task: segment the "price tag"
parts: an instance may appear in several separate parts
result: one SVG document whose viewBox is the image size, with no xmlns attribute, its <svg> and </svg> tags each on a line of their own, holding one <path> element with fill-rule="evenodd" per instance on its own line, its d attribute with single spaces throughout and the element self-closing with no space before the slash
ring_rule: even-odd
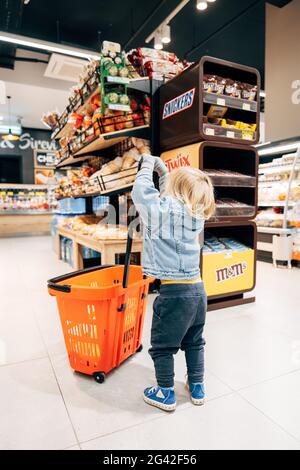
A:
<svg viewBox="0 0 300 470">
<path fill-rule="evenodd" d="M 17 194 L 20 196 L 24 196 L 25 193 L 21 191 Z"/>
<path fill-rule="evenodd" d="M 251 111 L 251 107 L 250 103 L 243 103 L 243 110 L 247 111 Z"/>
<path fill-rule="evenodd" d="M 206 128 L 205 133 L 207 134 L 205 135 L 214 136 L 215 134 L 215 133 L 214 129 L 210 128 Z"/>
<path fill-rule="evenodd" d="M 227 137 L 230 138 L 235 138 L 235 133 L 232 131 L 227 131 L 226 134 Z"/>
<path fill-rule="evenodd" d="M 10 196 L 13 196 L 15 194 L 11 191 L 10 191 L 6 193 Z"/>
<path fill-rule="evenodd" d="M 130 107 L 129 105 L 115 104 L 109 104 L 108 107 L 109 109 L 114 110 L 126 112 L 129 112 L 131 108 Z"/>
<path fill-rule="evenodd" d="M 113 83 L 128 84 L 130 82 L 129 78 L 125 77 L 121 77 L 107 76 L 107 81 L 111 83 Z"/>
<path fill-rule="evenodd" d="M 224 106 L 226 105 L 226 102 L 224 98 L 217 98 L 217 105 Z"/>
</svg>

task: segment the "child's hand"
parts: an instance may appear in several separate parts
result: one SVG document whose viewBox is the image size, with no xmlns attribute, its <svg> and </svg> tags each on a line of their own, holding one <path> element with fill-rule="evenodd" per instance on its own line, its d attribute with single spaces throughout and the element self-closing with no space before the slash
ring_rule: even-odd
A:
<svg viewBox="0 0 300 470">
<path fill-rule="evenodd" d="M 168 173 L 167 167 L 166 166 L 162 160 L 161 158 L 157 157 L 152 157 L 155 159 L 154 166 L 154 171 L 156 171 L 160 177 Z"/>
</svg>

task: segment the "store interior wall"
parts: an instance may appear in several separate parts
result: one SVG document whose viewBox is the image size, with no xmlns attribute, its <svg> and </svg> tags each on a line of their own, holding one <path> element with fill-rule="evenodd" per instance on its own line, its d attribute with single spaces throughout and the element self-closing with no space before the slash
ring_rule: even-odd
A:
<svg viewBox="0 0 300 470">
<path fill-rule="evenodd" d="M 0 149 L 0 158 L 6 156 L 17 157 L 21 157 L 21 183 L 28 184 L 34 184 L 34 148 L 45 148 L 52 149 L 53 145 L 51 142 L 51 132 L 46 130 L 42 130 L 27 128 L 22 128 L 22 135 L 20 141 L 12 142 L 1 142 Z M 1 174 L 0 179 L 1 181 Z"/>
<path fill-rule="evenodd" d="M 266 141 L 274 141 L 299 136 L 300 132 L 300 36 L 300 0 L 293 0 L 291 3 L 280 9 L 268 4 L 266 6 L 266 47 L 265 84 L 266 98 L 265 103 Z"/>
</svg>

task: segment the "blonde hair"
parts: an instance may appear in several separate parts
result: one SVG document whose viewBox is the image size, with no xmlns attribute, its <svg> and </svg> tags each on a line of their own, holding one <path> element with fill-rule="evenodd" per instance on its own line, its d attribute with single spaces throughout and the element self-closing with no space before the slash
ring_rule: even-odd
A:
<svg viewBox="0 0 300 470">
<path fill-rule="evenodd" d="M 208 219 L 215 213 L 215 204 L 214 189 L 210 178 L 201 170 L 194 168 L 179 168 L 170 173 L 167 180 L 166 190 L 164 191 L 164 195 L 173 197 L 177 199 L 187 206 L 187 208 L 192 216 L 196 218 L 201 218 Z"/>
</svg>

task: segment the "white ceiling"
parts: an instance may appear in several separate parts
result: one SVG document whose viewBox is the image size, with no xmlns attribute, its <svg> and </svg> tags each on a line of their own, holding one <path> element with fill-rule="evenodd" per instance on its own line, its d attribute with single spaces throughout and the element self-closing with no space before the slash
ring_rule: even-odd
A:
<svg viewBox="0 0 300 470">
<path fill-rule="evenodd" d="M 22 126 L 34 128 L 46 129 L 41 120 L 43 113 L 48 111 L 55 110 L 62 112 L 67 103 L 68 94 L 70 87 L 75 83 L 43 77 L 48 64 L 15 61 L 15 70 L 0 68 L 0 80 L 5 81 L 6 91 L 6 95 L 12 96 L 11 101 L 12 120 L 14 124 L 19 116 L 22 118 Z M 48 60 L 49 56 L 44 54 L 38 54 L 30 51 L 18 50 L 17 57 L 32 57 L 44 60 Z M 8 124 L 8 109 L 7 105 L 0 104 L 0 114 L 4 119 L 0 121 L 0 125 L 4 124 Z"/>
</svg>

